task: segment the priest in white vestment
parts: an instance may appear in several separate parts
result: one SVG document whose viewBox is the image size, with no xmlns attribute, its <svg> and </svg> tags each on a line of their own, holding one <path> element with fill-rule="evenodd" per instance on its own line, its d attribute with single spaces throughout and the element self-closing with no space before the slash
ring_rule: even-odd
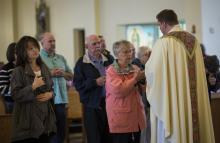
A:
<svg viewBox="0 0 220 143">
<path fill-rule="evenodd" d="M 207 85 L 204 65 L 203 58 L 200 46 L 196 38 L 191 34 L 180 29 L 176 13 L 172 10 L 166 9 L 157 14 L 157 18 L 161 31 L 164 35 L 154 45 L 151 56 L 145 67 L 145 71 L 148 85 L 147 90 L 147 98 L 151 106 L 150 111 L 151 109 L 151 143 L 215 143 L 213 127 L 209 100 L 208 95 Z"/>
</svg>

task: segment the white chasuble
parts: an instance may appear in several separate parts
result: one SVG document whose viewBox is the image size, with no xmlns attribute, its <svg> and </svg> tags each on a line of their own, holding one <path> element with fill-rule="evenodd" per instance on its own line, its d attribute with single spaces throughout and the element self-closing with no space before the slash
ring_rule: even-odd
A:
<svg viewBox="0 0 220 143">
<path fill-rule="evenodd" d="M 200 46 L 196 39 L 190 34 L 181 30 L 179 26 L 175 26 L 169 33 L 158 40 L 152 50 L 152 53 L 148 61 L 145 66 L 145 72 L 147 80 L 147 98 L 151 106 L 150 108 L 151 112 L 151 143 L 215 143 L 214 136 L 208 92 L 203 58 Z"/>
</svg>

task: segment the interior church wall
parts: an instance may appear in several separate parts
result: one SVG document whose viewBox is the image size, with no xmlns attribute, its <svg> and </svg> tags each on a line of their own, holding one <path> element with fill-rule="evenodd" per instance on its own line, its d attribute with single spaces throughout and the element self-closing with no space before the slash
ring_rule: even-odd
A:
<svg viewBox="0 0 220 143">
<path fill-rule="evenodd" d="M 202 40 L 206 48 L 206 52 L 211 55 L 218 55 L 219 60 L 220 58 L 220 39 L 219 41 L 220 33 L 220 15 L 219 11 L 220 1 L 218 0 L 211 0 L 213 1 L 207 0 L 201 0 L 202 6 L 201 5 L 202 11 Z"/>
<path fill-rule="evenodd" d="M 71 68 L 74 66 L 75 61 L 73 61 L 74 57 L 74 51 L 73 47 L 74 43 L 73 38 L 73 30 L 78 28 L 85 29 L 86 34 L 96 33 L 95 29 L 94 0 L 85 1 L 79 0 L 62 0 L 64 1 L 56 0 L 46 0 L 46 3 L 50 10 L 50 31 L 55 35 L 56 41 L 56 47 L 57 53 L 64 55 L 68 62 Z M 1 29 L 4 29 L 4 32 L 0 32 L 0 37 L 5 37 L 0 39 L 0 45 L 1 49 L 0 56 L 0 61 L 6 61 L 5 53 L 7 45 L 12 41 L 17 41 L 21 36 L 25 35 L 36 36 L 36 10 L 37 4 L 39 0 L 0 0 L 0 7 L 3 9 L 0 9 L 1 14 L 0 17 L 1 21 L 0 23 Z M 8 9 L 7 7 L 11 6 L 15 3 L 16 10 L 14 18 L 10 13 L 12 13 L 12 9 Z M 13 23 L 17 24 L 13 30 Z M 9 19 L 10 17 L 11 21 L 9 20 L 5 21 L 5 19 Z M 7 35 L 12 35 L 11 37 L 5 36 Z M 16 21 L 12 22 L 13 19 Z M 4 11 L 4 14 L 1 12 Z"/>
<path fill-rule="evenodd" d="M 12 9 L 12 0 L 0 0 L 0 30 L 1 28 L 0 35 L 0 61 L 2 61 L 6 62 L 6 55 L 5 55 L 7 47 L 10 42 L 14 40 L 13 31 L 13 21 L 12 14 L 13 16 Z"/>
<path fill-rule="evenodd" d="M 124 39 L 125 32 L 122 25 L 128 24 L 149 23 L 156 23 L 156 14 L 163 9 L 174 9 L 178 15 L 180 20 L 186 20 L 186 27 L 189 32 L 191 32 L 191 28 L 193 24 L 196 25 L 196 34 L 195 34 L 198 39 L 201 39 L 201 23 L 200 4 L 199 0 L 194 1 L 186 0 L 157 0 L 153 1 L 147 0 L 140 0 L 136 1 L 130 0 L 100 0 L 100 13 L 101 31 L 107 38 L 107 45 L 111 48 L 113 42 L 119 39 Z"/>
<path fill-rule="evenodd" d="M 74 50 L 73 47 L 74 43 L 73 36 L 73 29 L 85 29 L 85 35 L 98 32 L 105 36 L 108 48 L 111 52 L 113 42 L 117 40 L 125 38 L 124 30 L 119 28 L 120 25 L 128 24 L 156 22 L 155 15 L 163 9 L 168 8 L 174 9 L 179 16 L 179 19 L 184 19 L 186 22 L 187 30 L 191 31 L 192 24 L 196 25 L 196 36 L 201 40 L 201 13 L 200 9 L 201 5 L 199 0 L 192 1 L 188 0 L 153 0 L 155 1 L 147 0 L 135 0 L 137 1 L 129 0 L 82 0 L 46 0 L 47 5 L 50 9 L 50 31 L 55 34 L 56 40 L 57 52 L 65 56 L 70 66 L 73 67 L 75 63 L 73 55 Z M 35 36 L 36 32 L 36 7 L 40 0 L 0 0 L 1 6 L 0 12 L 6 11 L 4 14 L 0 13 L 1 19 L 8 19 L 2 23 L 4 24 L 2 29 L 6 32 L 0 33 L 0 37 L 5 37 L 0 42 L 0 47 L 5 50 L 7 44 L 13 40 L 17 40 L 23 35 L 28 35 Z M 0 60 L 5 60 L 5 52 L 1 52 Z M 94 9 L 97 8 L 97 2 L 99 5 L 98 15 Z M 15 8 L 11 9 L 13 4 Z"/>
</svg>

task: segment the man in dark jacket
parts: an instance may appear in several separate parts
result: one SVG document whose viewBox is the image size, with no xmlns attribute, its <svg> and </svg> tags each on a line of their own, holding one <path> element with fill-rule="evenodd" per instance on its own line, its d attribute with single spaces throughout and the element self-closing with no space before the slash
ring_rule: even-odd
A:
<svg viewBox="0 0 220 143">
<path fill-rule="evenodd" d="M 86 38 L 86 51 L 85 55 L 78 60 L 74 69 L 74 75 L 73 82 L 76 88 L 80 95 L 80 100 L 84 107 L 84 121 L 87 137 L 88 143 L 107 143 L 112 142 L 109 135 L 107 119 L 105 107 L 105 71 L 106 67 L 112 63 L 112 60 L 110 63 L 109 59 L 102 54 L 100 45 L 101 43 L 100 38 L 96 35 L 91 35 Z"/>
</svg>

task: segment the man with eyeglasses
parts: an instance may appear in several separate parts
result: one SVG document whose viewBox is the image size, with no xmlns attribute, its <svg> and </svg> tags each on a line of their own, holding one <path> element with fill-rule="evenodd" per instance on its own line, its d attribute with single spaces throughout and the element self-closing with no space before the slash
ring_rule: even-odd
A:
<svg viewBox="0 0 220 143">
<path fill-rule="evenodd" d="M 78 60 L 74 69 L 74 75 L 73 82 L 76 88 L 80 95 L 80 100 L 84 107 L 84 121 L 87 138 L 87 143 L 111 143 L 111 138 L 109 132 L 106 112 L 105 105 L 105 71 L 106 67 L 110 65 L 113 62 L 108 60 L 102 53 L 101 43 L 100 38 L 96 35 L 89 35 L 86 39 L 86 51 L 85 55 Z"/>
</svg>

